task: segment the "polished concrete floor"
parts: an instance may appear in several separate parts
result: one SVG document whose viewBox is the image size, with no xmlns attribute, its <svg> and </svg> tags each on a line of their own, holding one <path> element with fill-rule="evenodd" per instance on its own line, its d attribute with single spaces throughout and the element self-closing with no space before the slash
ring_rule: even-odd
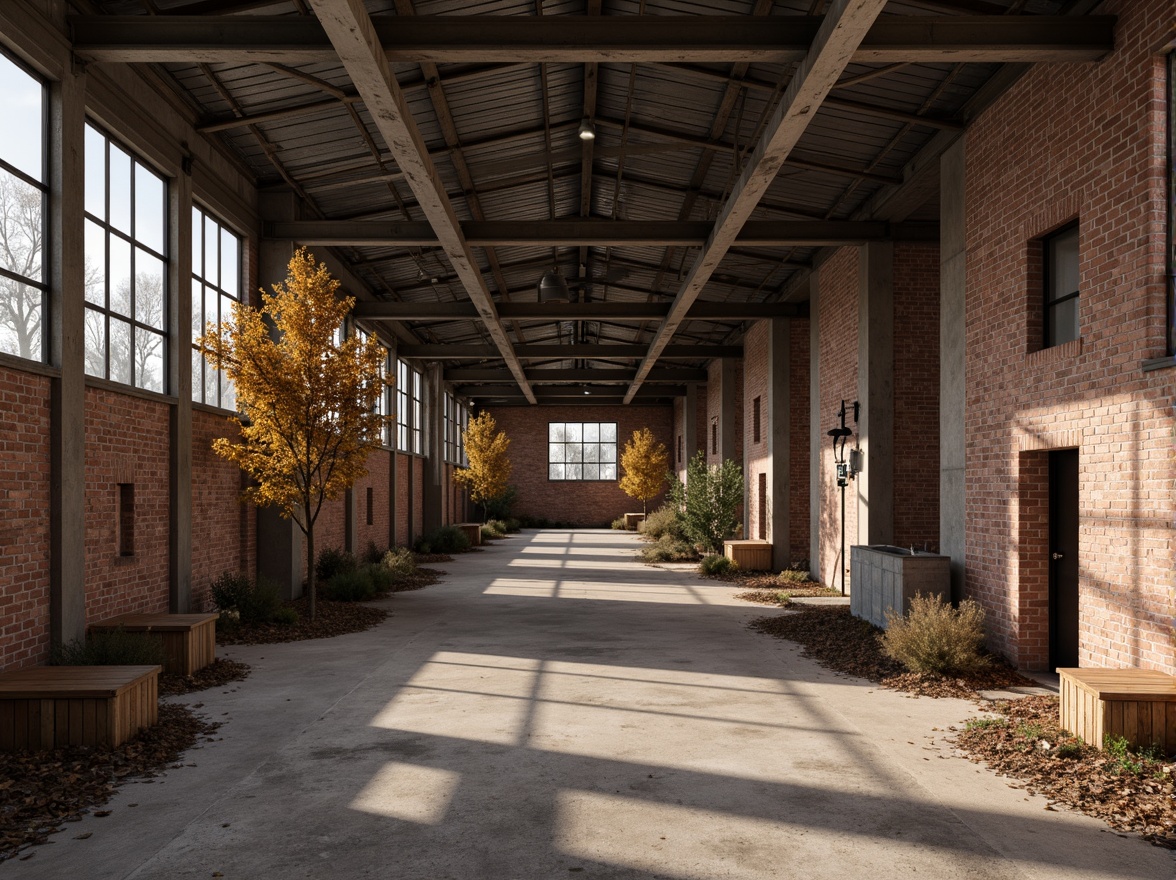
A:
<svg viewBox="0 0 1176 880">
<path fill-rule="evenodd" d="M 800 656 L 794 645 L 747 631 L 745 623 L 766 610 L 734 600 L 734 589 L 673 566 L 656 568 L 637 563 L 635 537 L 612 531 L 527 531 L 447 564 L 444 583 L 385 600 L 395 615 L 373 631 L 328 640 L 221 650 L 255 667 L 245 683 L 184 698 L 224 728 L 160 780 L 124 786 L 107 817 L 74 823 L 26 861 L 0 864 L 0 877 L 82 878 L 356 878 L 520 880 L 573 877 L 709 880 L 713 878 L 1073 878 L 1147 880 L 1176 877 L 1173 854 L 1110 831 L 1094 820 L 1057 810 L 954 754 L 942 731 L 976 713 L 969 702 L 910 698 L 822 670 Z"/>
</svg>

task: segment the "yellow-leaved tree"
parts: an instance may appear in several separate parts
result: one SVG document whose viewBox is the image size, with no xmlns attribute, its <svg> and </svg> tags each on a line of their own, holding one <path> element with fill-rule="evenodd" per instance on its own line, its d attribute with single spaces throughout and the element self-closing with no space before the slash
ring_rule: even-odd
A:
<svg viewBox="0 0 1176 880">
<path fill-rule="evenodd" d="M 462 436 L 469 465 L 454 472 L 454 480 L 468 489 L 472 502 L 483 505 L 483 521 L 486 517 L 486 504 L 500 497 L 507 491 L 512 465 L 507 453 L 511 441 L 503 431 L 498 431 L 496 422 L 490 413 L 484 411 L 470 420 Z"/>
<path fill-rule="evenodd" d="M 657 441 L 650 429 L 646 427 L 634 432 L 621 453 L 621 465 L 624 472 L 619 484 L 620 488 L 631 497 L 643 502 L 643 514 L 646 514 L 646 503 L 661 492 L 668 472 L 668 457 L 665 445 Z"/>
<path fill-rule="evenodd" d="M 354 305 L 354 298 L 335 295 L 340 283 L 303 247 L 291 257 L 285 282 L 273 285 L 273 294 L 262 291 L 262 310 L 234 302 L 232 322 L 223 322 L 219 332 L 211 322 L 197 342 L 208 362 L 225 373 L 235 386 L 237 410 L 244 415 L 239 442 L 220 437 L 212 443 L 215 453 L 237 464 L 255 483 L 243 492 L 245 502 L 277 508 L 283 517 L 292 518 L 306 537 L 309 609 L 312 621 L 316 613 L 314 525 L 325 501 L 335 499 L 365 473 L 368 453 L 379 446 L 385 418 L 376 412 L 376 405 L 387 384 L 380 373 L 386 354 L 374 337 L 351 336 L 336 344 L 336 332 Z"/>
</svg>

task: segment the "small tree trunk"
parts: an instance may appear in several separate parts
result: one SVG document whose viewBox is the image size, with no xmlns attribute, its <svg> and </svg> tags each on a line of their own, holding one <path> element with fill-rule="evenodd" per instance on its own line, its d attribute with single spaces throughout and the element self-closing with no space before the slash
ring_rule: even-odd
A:
<svg viewBox="0 0 1176 880">
<path fill-rule="evenodd" d="M 643 508 L 643 519 L 647 514 L 647 499 L 642 498 Z"/>
<path fill-rule="evenodd" d="M 307 542 L 307 557 L 308 573 L 307 586 L 309 601 L 309 608 L 310 620 L 314 622 L 316 615 L 316 580 L 314 546 L 314 533 L 313 522 L 308 527 L 306 534 Z"/>
</svg>

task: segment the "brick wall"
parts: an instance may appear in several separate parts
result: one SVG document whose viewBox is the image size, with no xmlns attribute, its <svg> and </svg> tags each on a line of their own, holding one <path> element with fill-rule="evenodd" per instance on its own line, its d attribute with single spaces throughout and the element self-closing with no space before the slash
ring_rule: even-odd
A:
<svg viewBox="0 0 1176 880">
<path fill-rule="evenodd" d="M 366 465 L 368 473 L 357 481 L 353 489 L 356 501 L 356 524 L 357 551 L 363 556 L 372 544 L 381 553 L 389 548 L 389 479 L 390 453 L 382 448 L 370 454 Z M 370 524 L 369 519 L 369 488 L 370 492 Z"/>
<path fill-rule="evenodd" d="M 671 454 L 671 467 L 680 480 L 685 480 L 686 466 L 689 457 L 688 452 L 689 446 L 685 433 L 685 413 L 686 397 L 675 398 L 673 406 L 672 448 L 668 445 L 668 449 Z M 708 440 L 707 413 L 708 402 L 706 386 L 701 386 L 696 395 L 695 432 L 696 436 L 695 449 L 706 452 Z M 678 450 L 679 438 L 681 438 L 682 460 L 678 461 Z"/>
<path fill-rule="evenodd" d="M 810 405 L 810 329 L 808 321 L 794 319 L 790 322 L 791 328 L 790 350 L 791 354 L 790 427 L 791 446 L 789 483 L 790 499 L 791 558 L 794 563 L 807 560 L 810 552 L 810 449 L 809 445 Z"/>
<path fill-rule="evenodd" d="M 848 585 L 848 559 L 843 566 L 840 557 L 841 501 L 831 443 L 824 433 L 838 424 L 837 415 L 842 399 L 849 405 L 858 398 L 858 378 L 859 248 L 847 247 L 841 249 L 819 269 L 818 320 L 819 331 L 820 422 L 817 428 L 820 439 L 820 533 L 819 544 L 821 577 L 827 586 L 840 586 L 842 568 L 846 569 L 846 581 Z M 852 484 L 846 489 L 846 548 L 857 542 L 857 522 L 855 497 Z M 851 437 L 846 445 L 846 456 L 855 439 Z M 854 428 L 851 416 L 847 418 L 847 427 Z"/>
<path fill-rule="evenodd" d="M 50 416 L 50 379 L 0 365 L 0 545 L 0 670 L 30 665 L 46 660 L 49 648 Z"/>
<path fill-rule="evenodd" d="M 721 402 L 724 396 L 733 394 L 735 402 L 734 417 L 734 455 L 736 461 L 742 462 L 743 450 L 743 379 L 744 371 L 742 359 L 736 360 L 734 371 L 735 380 L 733 389 L 722 387 L 722 359 L 713 359 L 708 366 L 708 379 L 706 399 L 706 417 L 703 421 L 703 429 L 705 433 L 705 448 L 708 464 L 720 464 L 722 443 L 721 422 L 722 415 Z M 713 446 L 713 421 L 719 419 L 719 453 L 712 452 Z"/>
<path fill-rule="evenodd" d="M 1041 599 L 1043 570 L 1049 549 L 1040 524 L 1043 471 L 1038 453 L 1067 446 L 1079 448 L 1080 662 L 1084 665 L 1139 666 L 1173 672 L 1172 611 L 1173 373 L 1169 370 L 1143 373 L 1140 362 L 1165 353 L 1164 235 L 1165 217 L 1165 89 L 1162 47 L 1170 37 L 1170 0 L 1105 2 L 1100 12 L 1118 15 L 1114 53 L 1095 65 L 1038 65 L 969 127 L 966 143 L 967 279 L 967 591 L 989 609 L 994 647 L 1028 666 L 1042 666 L 1041 612 L 1029 613 Z M 1080 340 L 1042 351 L 1034 330 L 1039 292 L 1032 258 L 1036 239 L 1074 218 L 1080 223 Z M 1009 144 L 1017 145 L 1018 162 L 1009 162 Z"/>
<path fill-rule="evenodd" d="M 410 499 L 410 491 L 409 482 L 411 457 L 402 453 L 395 453 L 395 465 L 397 469 L 397 496 L 395 508 L 396 522 L 396 545 L 401 546 L 407 546 L 410 542 L 409 513 Z"/>
<path fill-rule="evenodd" d="M 92 386 L 85 389 L 85 422 L 86 620 L 90 623 L 123 613 L 168 611 L 169 603 L 169 404 Z M 119 555 L 119 484 L 133 485 L 133 555 Z"/>
<path fill-rule="evenodd" d="M 618 427 L 618 454 L 635 431 L 647 426 L 669 451 L 672 447 L 671 432 L 673 413 L 672 407 L 645 407 L 540 406 L 536 407 L 502 407 L 489 409 L 499 427 L 511 440 L 509 452 L 512 463 L 511 483 L 518 488 L 518 498 L 514 510 L 517 515 L 528 515 L 569 522 L 586 527 L 606 526 L 623 513 L 640 509 L 641 504 L 621 491 L 617 482 L 579 482 L 549 481 L 547 468 L 548 450 L 548 422 L 616 422 Z M 661 496 L 648 502 L 649 510 L 656 509 L 662 502 Z"/>
<path fill-rule="evenodd" d="M 212 441 L 219 436 L 238 436 L 234 423 L 226 415 L 195 408 L 192 413 L 192 605 L 195 610 L 211 607 L 209 588 L 212 581 L 226 571 L 253 577 L 256 567 L 256 510 L 241 502 L 240 497 L 246 483 L 239 466 L 217 456 L 212 450 Z"/>
<path fill-rule="evenodd" d="M 770 321 L 758 321 L 745 333 L 742 377 L 743 455 L 745 486 L 745 509 L 748 513 L 743 536 L 755 539 L 776 539 L 771 533 L 770 511 L 773 505 L 783 500 L 771 497 L 770 460 L 768 448 L 768 438 L 773 414 L 769 412 L 768 391 Z M 759 485 L 761 475 L 766 476 L 766 503 L 761 505 Z M 754 429 L 756 402 L 758 398 L 760 433 L 757 441 Z"/>
<path fill-rule="evenodd" d="M 939 301 L 940 282 L 939 247 L 934 244 L 897 244 L 894 249 L 894 542 L 898 545 L 937 548 L 939 537 Z"/>
<path fill-rule="evenodd" d="M 413 500 L 412 521 L 413 534 L 414 538 L 423 534 L 424 530 L 424 472 L 425 460 L 421 457 L 413 457 L 411 461 L 412 475 L 412 496 Z"/>
</svg>

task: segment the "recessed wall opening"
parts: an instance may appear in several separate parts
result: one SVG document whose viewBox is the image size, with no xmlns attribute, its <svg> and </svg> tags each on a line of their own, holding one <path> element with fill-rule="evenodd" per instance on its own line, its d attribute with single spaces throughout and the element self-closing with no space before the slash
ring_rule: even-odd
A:
<svg viewBox="0 0 1176 880">
<path fill-rule="evenodd" d="M 718 446 L 717 423 L 712 423 L 711 428 L 711 454 L 718 454 Z"/>
<path fill-rule="evenodd" d="M 129 483 L 119 483 L 117 487 L 117 499 L 118 509 L 116 545 L 120 556 L 129 557 L 134 555 L 134 485 Z"/>
<path fill-rule="evenodd" d="M 753 442 L 757 443 L 761 442 L 761 398 L 757 396 L 753 401 Z"/>
<path fill-rule="evenodd" d="M 372 487 L 368 487 L 366 490 L 366 524 L 370 526 L 374 524 L 374 516 L 373 512 L 374 508 L 374 491 Z"/>
<path fill-rule="evenodd" d="M 767 474 L 763 472 L 758 474 L 758 501 L 757 505 L 758 513 L 758 538 L 762 540 L 767 540 L 767 506 L 768 502 L 767 489 Z"/>
</svg>

